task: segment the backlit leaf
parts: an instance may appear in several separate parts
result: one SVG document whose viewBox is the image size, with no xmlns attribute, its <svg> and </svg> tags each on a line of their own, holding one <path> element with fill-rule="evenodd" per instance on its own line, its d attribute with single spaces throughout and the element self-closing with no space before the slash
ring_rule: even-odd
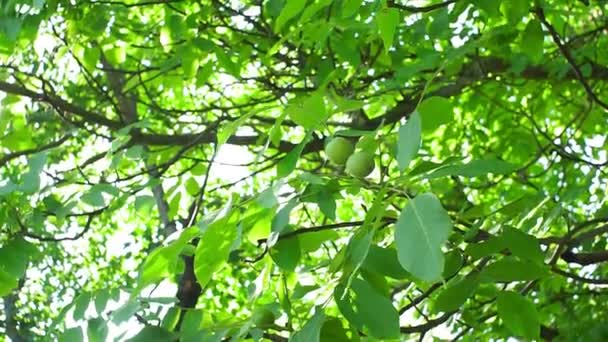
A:
<svg viewBox="0 0 608 342">
<path fill-rule="evenodd" d="M 410 201 L 403 210 L 396 224 L 395 237 L 399 261 L 404 268 L 414 276 L 425 281 L 432 282 L 440 280 L 444 265 L 444 256 L 441 248 L 446 241 L 452 229 L 452 223 L 447 213 L 435 195 L 428 193 L 419 195 Z"/>
</svg>

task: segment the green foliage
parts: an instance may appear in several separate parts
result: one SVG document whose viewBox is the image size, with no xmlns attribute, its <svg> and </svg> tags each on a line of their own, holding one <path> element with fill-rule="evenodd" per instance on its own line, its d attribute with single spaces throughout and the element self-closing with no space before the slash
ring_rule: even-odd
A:
<svg viewBox="0 0 608 342">
<path fill-rule="evenodd" d="M 392 1 L 361 0 L 167 1 L 78 1 L 4 1 L 0 7 L 0 295 L 2 302 L 0 334 L 13 341 L 139 341 L 179 339 L 183 341 L 334 341 L 448 339 L 471 341 L 500 340 L 606 340 L 608 261 L 607 242 L 608 204 L 607 157 L 608 39 L 605 1 L 522 0 Z"/>
<path fill-rule="evenodd" d="M 452 224 L 448 215 L 437 198 L 433 194 L 424 193 L 409 201 L 401 213 L 395 229 L 395 241 L 401 265 L 414 276 L 425 281 L 432 282 L 440 280 L 444 267 L 444 257 L 441 248 L 447 239 L 452 228 Z"/>
</svg>

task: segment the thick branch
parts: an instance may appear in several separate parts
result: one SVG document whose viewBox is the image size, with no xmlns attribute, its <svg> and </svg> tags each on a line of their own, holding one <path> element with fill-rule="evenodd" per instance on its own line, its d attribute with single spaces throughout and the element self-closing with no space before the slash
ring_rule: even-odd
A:
<svg viewBox="0 0 608 342">
<path fill-rule="evenodd" d="M 0 91 L 10 94 L 23 96 L 31 99 L 34 101 L 39 101 L 51 104 L 54 107 L 60 109 L 78 116 L 89 123 L 97 124 L 114 129 L 118 129 L 122 126 L 119 122 L 111 120 L 101 115 L 83 108 L 75 105 L 58 97 L 52 96 L 42 93 L 38 93 L 23 87 L 19 85 L 0 81 Z"/>
</svg>

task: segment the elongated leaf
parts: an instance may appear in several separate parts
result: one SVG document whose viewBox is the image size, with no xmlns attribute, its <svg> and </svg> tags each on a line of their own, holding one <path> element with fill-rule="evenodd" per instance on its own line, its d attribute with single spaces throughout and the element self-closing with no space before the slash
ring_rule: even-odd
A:
<svg viewBox="0 0 608 342">
<path fill-rule="evenodd" d="M 235 133 L 237 129 L 241 126 L 250 118 L 259 111 L 253 111 L 241 116 L 236 120 L 222 126 L 218 131 L 217 135 L 218 147 L 226 143 L 231 136 Z"/>
<path fill-rule="evenodd" d="M 343 315 L 354 325 L 360 329 L 367 328 L 372 336 L 379 339 L 386 339 L 397 338 L 399 335 L 399 314 L 388 298 L 378 293 L 371 285 L 364 281 L 358 278 L 352 280 L 352 289 L 355 295 L 353 299 L 348 291 L 346 297 L 342 298 L 343 288 L 338 287 L 334 293 L 336 302 Z"/>
<path fill-rule="evenodd" d="M 400 18 L 399 11 L 394 8 L 386 8 L 377 13 L 376 24 L 378 28 L 380 36 L 384 44 L 385 51 L 388 51 L 392 45 L 397 27 L 399 23 Z"/>
<path fill-rule="evenodd" d="M 547 269 L 533 262 L 519 260 L 512 257 L 505 257 L 487 266 L 481 273 L 483 280 L 493 282 L 529 281 L 541 278 L 547 275 Z"/>
<path fill-rule="evenodd" d="M 303 326 L 303 328 L 292 336 L 289 341 L 292 342 L 320 342 L 320 334 L 323 323 L 325 319 L 325 314 L 320 306 L 316 311 L 312 318 Z"/>
<path fill-rule="evenodd" d="M 101 318 L 95 318 L 88 321 L 87 331 L 88 341 L 91 342 L 105 342 L 108 334 L 108 327 L 105 321 Z"/>
<path fill-rule="evenodd" d="M 441 248 L 446 241 L 452 229 L 452 223 L 447 213 L 436 196 L 430 193 L 425 193 L 418 196 L 409 202 L 402 212 L 396 224 L 395 237 L 399 261 L 406 270 L 416 277 L 426 281 L 433 282 L 440 279 L 444 268 L 444 257 Z"/>
<path fill-rule="evenodd" d="M 304 8 L 306 4 L 306 0 L 291 0 L 285 2 L 285 5 L 282 10 L 276 21 L 274 26 L 275 32 L 279 32 L 288 21 L 293 18 L 301 12 Z"/>
<path fill-rule="evenodd" d="M 542 29 L 541 24 L 538 20 L 532 18 L 528 23 L 522 35 L 521 44 L 521 49 L 534 63 L 538 63 L 542 59 L 543 53 L 544 34 Z"/>
<path fill-rule="evenodd" d="M 489 159 L 485 160 L 474 160 L 466 164 L 454 165 L 449 165 L 439 169 L 426 176 L 431 179 L 454 175 L 468 177 L 479 177 L 490 173 L 495 174 L 507 174 L 513 172 L 516 168 L 516 166 L 507 162 L 495 159 Z"/>
<path fill-rule="evenodd" d="M 440 293 L 434 303 L 433 308 L 435 312 L 448 312 L 453 311 L 461 307 L 465 302 L 475 291 L 478 285 L 478 280 L 474 277 L 468 277 L 452 284 L 441 292 Z"/>
<path fill-rule="evenodd" d="M 229 256 L 233 244 L 238 235 L 237 225 L 238 219 L 238 212 L 228 212 L 225 216 L 209 225 L 202 234 L 195 252 L 194 263 L 194 271 L 197 279 L 201 287 L 205 287 L 215 272 L 225 263 Z"/>
<path fill-rule="evenodd" d="M 304 148 L 308 142 L 311 132 L 310 130 L 306 137 L 283 158 L 277 165 L 277 177 L 282 178 L 287 176 L 291 174 L 295 169 L 297 165 L 297 162 Z"/>
<path fill-rule="evenodd" d="M 515 256 L 533 261 L 538 263 L 542 263 L 544 259 L 544 255 L 541 249 L 537 238 L 531 235 L 525 233 L 520 230 L 510 227 L 505 228 L 504 237 L 505 242 L 509 249 Z"/>
<path fill-rule="evenodd" d="M 510 291 L 500 292 L 497 298 L 497 306 L 499 316 L 509 330 L 516 336 L 525 338 L 528 340 L 538 340 L 540 336 L 540 322 L 538 313 L 533 303 L 518 293 Z"/>
<path fill-rule="evenodd" d="M 403 171 L 407 168 L 411 161 L 416 156 L 421 144 L 421 121 L 418 112 L 414 112 L 410 117 L 406 123 L 399 128 L 399 136 L 397 148 L 397 160 L 400 170 Z"/>
</svg>

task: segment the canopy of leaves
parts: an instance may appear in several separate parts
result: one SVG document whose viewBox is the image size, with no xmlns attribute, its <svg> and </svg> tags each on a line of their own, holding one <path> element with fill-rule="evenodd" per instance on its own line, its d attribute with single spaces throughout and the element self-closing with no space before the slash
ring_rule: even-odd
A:
<svg viewBox="0 0 608 342">
<path fill-rule="evenodd" d="M 433 337 L 471 341 L 516 338 L 528 339 L 601 341 L 608 340 L 608 246 L 608 160 L 606 135 L 608 124 L 608 2 L 601 0 L 242 0 L 119 0 L 12 0 L 0 2 L 0 294 L 2 298 L 0 334 L 14 341 L 46 340 L 89 341 L 249 340 L 294 341 L 420 340 Z M 339 135 L 352 141 L 356 150 L 374 155 L 374 171 L 364 179 L 350 176 L 323 153 L 326 140 Z"/>
</svg>

